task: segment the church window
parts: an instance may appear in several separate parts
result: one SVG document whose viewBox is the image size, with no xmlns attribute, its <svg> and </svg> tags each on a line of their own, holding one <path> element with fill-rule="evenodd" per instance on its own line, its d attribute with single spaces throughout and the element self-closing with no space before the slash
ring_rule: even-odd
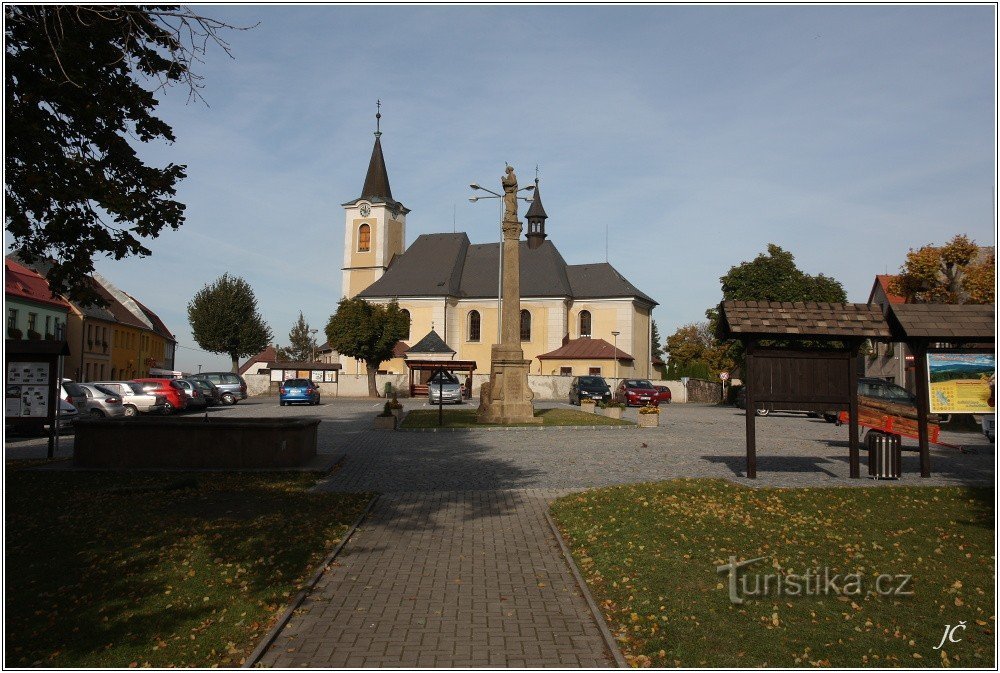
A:
<svg viewBox="0 0 1000 673">
<path fill-rule="evenodd" d="M 405 337 L 406 341 L 410 339 L 411 322 L 411 318 L 410 313 L 407 309 L 402 309 L 401 312 L 406 320 L 407 328 L 407 332 Z"/>
<path fill-rule="evenodd" d="M 580 312 L 579 317 L 579 336 L 583 338 L 587 338 L 591 337 L 591 313 L 586 310 Z"/>
<path fill-rule="evenodd" d="M 479 312 L 473 309 L 469 314 L 468 340 L 471 342 L 479 342 L 481 337 L 481 317 Z"/>
<path fill-rule="evenodd" d="M 358 242 L 358 252 L 366 252 L 370 251 L 371 243 L 371 229 L 369 224 L 362 224 L 359 229 Z"/>
<path fill-rule="evenodd" d="M 528 310 L 522 309 L 520 315 L 520 341 L 531 341 L 531 315 Z"/>
<path fill-rule="evenodd" d="M 560 376 L 572 376 L 572 367 L 569 367 L 564 366 L 560 367 Z"/>
<path fill-rule="evenodd" d="M 589 367 L 588 373 L 592 376 L 601 376 L 602 374 L 602 368 L 598 366 L 599 367 Z"/>
</svg>

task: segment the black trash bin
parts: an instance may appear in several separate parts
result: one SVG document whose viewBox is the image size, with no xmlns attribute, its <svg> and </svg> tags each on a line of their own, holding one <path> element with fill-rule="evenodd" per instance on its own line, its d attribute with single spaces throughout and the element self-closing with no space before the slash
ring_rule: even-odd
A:
<svg viewBox="0 0 1000 673">
<path fill-rule="evenodd" d="M 874 479 L 899 479 L 901 475 L 901 439 L 899 435 L 873 431 L 868 433 L 866 440 L 869 454 L 868 459 L 869 476 Z"/>
</svg>

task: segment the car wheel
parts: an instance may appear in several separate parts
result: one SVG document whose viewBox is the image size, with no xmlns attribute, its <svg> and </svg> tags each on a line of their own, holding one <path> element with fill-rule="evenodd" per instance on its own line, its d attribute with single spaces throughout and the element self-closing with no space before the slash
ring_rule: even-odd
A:
<svg viewBox="0 0 1000 673">
<path fill-rule="evenodd" d="M 224 393 L 221 398 L 224 403 L 228 405 L 236 405 L 236 399 L 234 395 L 230 393 Z"/>
<path fill-rule="evenodd" d="M 824 420 L 828 423 L 834 423 L 836 422 L 838 418 L 836 414 L 828 414 L 824 413 L 822 416 Z"/>
<path fill-rule="evenodd" d="M 279 406 L 286 406 L 286 402 L 284 401 L 280 401 L 279 399 Z"/>
<path fill-rule="evenodd" d="M 90 412 L 90 416 L 94 418 L 101 418 L 105 417 L 105 414 L 101 411 L 97 409 L 92 409 Z"/>
<path fill-rule="evenodd" d="M 138 415 L 138 409 L 133 405 L 124 405 L 124 415 L 128 417 L 133 417 Z"/>
<path fill-rule="evenodd" d="M 165 402 L 162 410 L 162 414 L 165 415 L 170 415 L 174 410 L 173 406 L 168 402 Z"/>
<path fill-rule="evenodd" d="M 759 416 L 768 416 L 770 412 L 770 410 L 766 409 L 757 409 L 756 411 L 756 415 Z"/>
</svg>

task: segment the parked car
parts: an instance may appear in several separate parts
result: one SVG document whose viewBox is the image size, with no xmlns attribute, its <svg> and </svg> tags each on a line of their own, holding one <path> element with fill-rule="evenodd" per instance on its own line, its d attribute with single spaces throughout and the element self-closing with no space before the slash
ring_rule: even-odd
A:
<svg viewBox="0 0 1000 673">
<path fill-rule="evenodd" d="M 294 403 L 306 403 L 310 405 L 318 405 L 320 402 L 320 392 L 318 387 L 312 380 L 301 378 L 296 378 L 283 381 L 279 389 L 279 405 L 283 406 Z"/>
<path fill-rule="evenodd" d="M 223 403 L 230 405 L 236 404 L 239 401 L 247 398 L 247 385 L 245 380 L 241 376 L 228 372 L 205 372 L 189 376 L 188 379 L 199 380 L 205 380 L 215 385 L 220 390 L 220 398 Z"/>
<path fill-rule="evenodd" d="M 900 405 L 912 407 L 915 414 L 916 406 L 916 396 L 912 394 L 903 387 L 885 380 L 873 377 L 863 377 L 858 379 L 858 395 L 878 399 Z M 837 421 L 838 411 L 825 411 L 822 415 L 825 421 L 832 423 Z"/>
<path fill-rule="evenodd" d="M 165 400 L 164 413 L 168 414 L 174 412 L 183 410 L 187 407 L 189 398 L 183 388 L 175 383 L 175 379 L 165 378 L 143 378 L 132 380 L 142 385 L 143 389 L 148 393 L 164 396 Z"/>
<path fill-rule="evenodd" d="M 71 428 L 74 421 L 79 415 L 78 409 L 72 404 L 62 397 L 59 401 L 59 411 L 57 419 L 57 427 L 59 432 Z"/>
<path fill-rule="evenodd" d="M 187 379 L 194 383 L 199 388 L 207 403 L 207 406 L 214 406 L 222 403 L 220 390 L 215 385 L 208 381 L 203 379 Z"/>
<path fill-rule="evenodd" d="M 445 371 L 439 371 L 434 373 L 428 382 L 428 399 L 430 404 L 449 403 L 461 404 L 463 399 L 462 390 L 462 386 L 458 380 L 452 373 Z"/>
<path fill-rule="evenodd" d="M 86 403 L 87 397 L 85 391 L 75 382 L 69 379 L 62 379 L 61 384 L 62 393 L 61 398 L 74 407 L 78 413 L 83 413 L 86 408 Z"/>
<path fill-rule="evenodd" d="M 615 393 L 614 400 L 627 406 L 644 406 L 648 405 L 657 406 L 659 405 L 658 391 L 649 380 L 641 379 L 624 379 L 619 385 Z"/>
<path fill-rule="evenodd" d="M 82 388 L 86 396 L 86 409 L 80 411 L 94 417 L 118 417 L 125 416 L 125 409 L 120 395 L 114 391 L 99 385 L 88 383 L 78 384 Z"/>
<path fill-rule="evenodd" d="M 757 416 L 768 416 L 771 412 L 784 413 L 804 414 L 813 418 L 818 418 L 821 414 L 817 412 L 787 409 L 758 408 L 755 412 Z M 746 409 L 746 386 L 741 386 L 737 391 L 735 397 L 735 406 L 741 409 Z"/>
<path fill-rule="evenodd" d="M 188 409 L 200 409 L 207 407 L 207 401 L 199 386 L 193 381 L 186 379 L 176 379 L 172 382 L 176 385 L 181 387 L 188 396 Z"/>
<path fill-rule="evenodd" d="M 122 397 L 126 416 L 135 416 L 139 413 L 163 413 L 166 402 L 166 396 L 147 392 L 140 383 L 129 381 L 111 381 L 109 382 L 94 382 L 95 385 L 101 386 L 115 392 Z"/>
<path fill-rule="evenodd" d="M 668 404 L 672 402 L 672 393 L 668 386 L 660 386 L 658 385 L 653 387 L 657 390 L 657 399 L 659 403 L 664 404 L 662 403 Z"/>
<path fill-rule="evenodd" d="M 610 400 L 612 395 L 610 387 L 606 380 L 600 376 L 582 376 L 578 377 L 574 377 L 570 385 L 569 402 L 572 405 L 579 405 L 582 399 L 591 399 L 606 402 Z"/>
</svg>

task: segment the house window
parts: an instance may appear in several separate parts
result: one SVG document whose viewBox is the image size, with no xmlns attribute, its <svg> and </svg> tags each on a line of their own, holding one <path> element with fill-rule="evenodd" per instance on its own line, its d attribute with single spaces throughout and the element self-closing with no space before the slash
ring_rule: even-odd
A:
<svg viewBox="0 0 1000 673">
<path fill-rule="evenodd" d="M 113 366 L 111 369 L 111 378 L 113 381 L 116 377 L 116 370 Z"/>
<path fill-rule="evenodd" d="M 468 340 L 471 342 L 479 342 L 481 337 L 481 317 L 479 312 L 475 310 L 469 312 L 468 325 Z"/>
<path fill-rule="evenodd" d="M 370 251 L 371 239 L 371 229 L 369 224 L 362 224 L 359 229 L 358 242 L 358 252 L 366 252 Z"/>
<path fill-rule="evenodd" d="M 51 326 L 52 316 L 45 316 L 45 335 L 49 335 L 52 334 Z"/>
<path fill-rule="evenodd" d="M 411 317 L 410 312 L 406 309 L 402 309 L 401 312 L 406 319 L 407 329 L 405 339 L 408 340 L 410 339 L 411 329 Z"/>
<path fill-rule="evenodd" d="M 85 381 L 89 381 L 91 378 L 91 363 L 88 362 L 85 369 L 86 373 L 85 377 Z"/>
<path fill-rule="evenodd" d="M 594 376 L 601 376 L 602 374 L 602 368 L 600 367 L 590 367 L 589 370 L 589 375 Z"/>
<path fill-rule="evenodd" d="M 568 367 L 564 366 L 560 368 L 560 376 L 572 376 L 572 367 Z"/>
<path fill-rule="evenodd" d="M 591 313 L 585 310 L 580 312 L 579 317 L 579 336 L 583 338 L 587 338 L 591 337 Z"/>
<path fill-rule="evenodd" d="M 10 308 L 8 311 L 8 318 L 7 325 L 8 329 L 15 329 L 17 321 L 18 313 L 17 309 Z"/>
<path fill-rule="evenodd" d="M 520 313 L 520 339 L 522 342 L 531 340 L 531 315 L 529 311 L 523 308 Z"/>
<path fill-rule="evenodd" d="M 29 333 L 36 331 L 37 321 L 37 313 L 29 312 L 28 314 L 27 329 Z"/>
</svg>

